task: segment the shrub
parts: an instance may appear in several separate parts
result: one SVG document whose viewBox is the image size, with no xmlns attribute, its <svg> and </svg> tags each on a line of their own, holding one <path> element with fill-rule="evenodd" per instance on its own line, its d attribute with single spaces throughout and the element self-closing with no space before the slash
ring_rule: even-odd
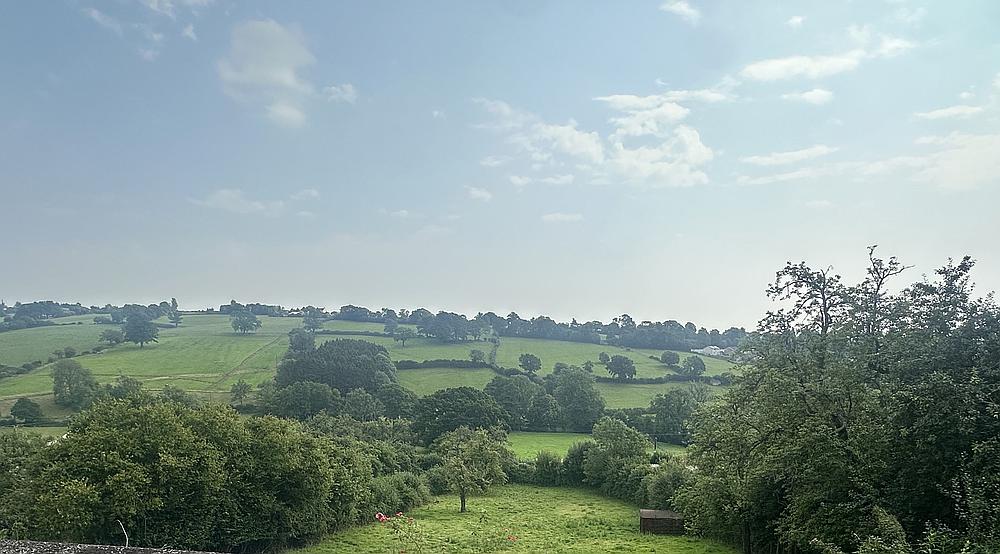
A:
<svg viewBox="0 0 1000 554">
<path fill-rule="evenodd" d="M 425 471 L 424 476 L 427 482 L 430 493 L 434 495 L 441 495 L 449 493 L 451 490 L 450 482 L 446 468 L 439 465 Z"/>
<path fill-rule="evenodd" d="M 561 458 L 551 452 L 545 451 L 541 451 L 536 455 L 534 472 L 535 474 L 535 482 L 540 485 L 551 486 L 555 486 L 561 484 L 562 462 Z"/>
<path fill-rule="evenodd" d="M 673 498 L 677 491 L 687 484 L 692 479 L 692 472 L 679 462 L 668 458 L 660 467 L 647 476 L 643 481 L 645 489 L 646 501 L 647 506 L 654 509 L 675 509 Z"/>
<path fill-rule="evenodd" d="M 584 464 L 587 451 L 596 444 L 592 441 L 584 441 L 575 443 L 570 447 L 562 462 L 562 473 L 564 482 L 571 485 L 579 485 L 583 483 L 584 479 Z"/>
<path fill-rule="evenodd" d="M 368 506 L 360 511 L 360 518 L 367 519 L 373 512 L 390 513 L 405 512 L 428 501 L 431 494 L 427 484 L 421 477 L 409 472 L 402 472 L 374 478 L 371 483 L 370 502 Z"/>
</svg>

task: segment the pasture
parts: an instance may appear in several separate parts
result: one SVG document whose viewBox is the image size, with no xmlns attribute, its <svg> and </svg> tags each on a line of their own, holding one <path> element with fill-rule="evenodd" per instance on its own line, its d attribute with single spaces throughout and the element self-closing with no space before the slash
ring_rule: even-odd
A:
<svg viewBox="0 0 1000 554">
<path fill-rule="evenodd" d="M 638 507 L 584 489 L 542 487 L 523 485 L 508 485 L 494 488 L 487 495 L 469 497 L 469 512 L 460 514 L 457 495 L 436 496 L 430 504 L 416 509 L 406 515 L 414 518 L 423 540 L 421 546 L 396 543 L 389 524 L 376 524 L 372 513 L 372 524 L 355 527 L 332 536 L 320 543 L 294 551 L 299 554 L 327 554 L 350 552 L 358 554 L 405 550 L 410 551 L 462 553 L 493 550 L 494 544 L 507 551 L 575 553 L 612 552 L 630 553 L 667 552 L 674 554 L 735 554 L 735 549 L 710 540 L 694 537 L 639 534 Z"/>
<path fill-rule="evenodd" d="M 590 435 L 585 433 L 537 432 L 521 432 L 511 432 L 508 436 L 509 446 L 519 460 L 533 460 L 539 452 L 546 451 L 563 457 L 573 444 L 591 439 Z M 674 454 L 684 454 L 685 447 L 666 443 L 658 443 L 657 450 Z"/>
<path fill-rule="evenodd" d="M 109 382 L 123 374 L 143 380 L 148 388 L 155 390 L 171 385 L 218 400 L 225 400 L 231 385 L 241 379 L 255 385 L 272 377 L 278 362 L 287 348 L 287 331 L 301 325 L 301 319 L 262 317 L 262 328 L 255 334 L 237 335 L 232 330 L 227 316 L 215 314 L 203 315 L 186 314 L 179 328 L 166 327 L 160 330 L 159 342 L 141 348 L 132 344 L 122 344 L 100 353 L 77 356 L 77 360 L 92 371 L 99 382 Z M 92 324 L 92 315 L 54 319 L 58 325 L 0 333 L 0 363 L 18 365 L 35 360 L 46 360 L 54 350 L 70 346 L 81 352 L 97 346 L 100 332 L 113 326 Z M 516 368 L 521 353 L 533 353 L 543 361 L 542 375 L 549 373 L 557 362 L 579 365 L 588 360 L 596 361 L 600 352 L 626 355 L 635 361 L 638 377 L 655 377 L 669 373 L 668 368 L 648 357 L 658 355 L 659 351 L 540 339 L 503 338 L 497 354 L 498 364 Z M 476 348 L 488 352 L 492 344 L 482 341 L 443 344 L 435 340 L 422 338 L 410 339 L 404 346 L 388 337 L 317 335 L 317 343 L 339 338 L 355 338 L 385 345 L 394 360 L 468 359 L 470 350 Z M 484 387 L 494 375 L 487 369 L 423 368 L 399 371 L 400 383 L 423 396 L 444 388 L 459 386 Z M 687 386 L 681 383 L 655 384 L 621 384 L 597 383 L 609 408 L 646 406 L 653 396 L 671 388 Z M 28 373 L 0 380 L 0 401 L 21 396 L 42 397 L 51 391 L 51 371 L 47 365 Z M 327 321 L 324 330 L 382 332 L 382 324 L 342 321 Z M 733 366 L 725 361 L 704 357 L 708 375 L 730 370 Z M 598 365 L 594 369 L 598 376 L 603 369 Z"/>
</svg>

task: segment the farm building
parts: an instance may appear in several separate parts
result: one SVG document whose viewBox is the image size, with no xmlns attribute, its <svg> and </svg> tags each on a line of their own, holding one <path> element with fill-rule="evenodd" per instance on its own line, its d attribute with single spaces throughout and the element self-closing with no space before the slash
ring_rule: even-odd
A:
<svg viewBox="0 0 1000 554">
<path fill-rule="evenodd" d="M 684 534 L 684 520 L 682 514 L 667 510 L 659 510 L 639 509 L 640 523 L 640 532 L 645 533 L 679 535 Z"/>
</svg>

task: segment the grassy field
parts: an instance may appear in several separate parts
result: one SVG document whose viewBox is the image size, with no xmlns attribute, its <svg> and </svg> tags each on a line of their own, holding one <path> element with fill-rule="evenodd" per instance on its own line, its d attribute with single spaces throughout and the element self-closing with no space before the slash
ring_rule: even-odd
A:
<svg viewBox="0 0 1000 554">
<path fill-rule="evenodd" d="M 534 459 L 538 452 L 547 451 L 563 457 L 572 444 L 590 439 L 590 435 L 585 433 L 533 432 L 511 432 L 508 437 L 511 449 L 519 459 L 526 460 Z M 663 451 L 673 454 L 682 454 L 686 451 L 683 446 L 661 443 L 657 445 L 657 450 Z"/>
<path fill-rule="evenodd" d="M 180 328 L 161 328 L 159 343 L 140 348 L 131 344 L 120 345 L 101 353 L 77 357 L 78 361 L 93 372 L 100 382 L 110 382 L 119 375 L 128 375 L 143 380 L 148 388 L 157 390 L 168 384 L 223 400 L 232 384 L 242 378 L 254 385 L 272 377 L 278 361 L 287 347 L 287 331 L 302 324 L 299 318 L 261 318 L 263 326 L 256 334 L 243 336 L 234 334 L 225 315 L 186 315 Z M 538 339 L 504 338 L 498 351 L 498 364 L 514 368 L 521 353 L 533 353 L 543 360 L 542 374 L 548 374 L 556 362 L 579 365 L 587 360 L 596 361 L 600 352 L 627 355 L 636 362 L 638 377 L 655 377 L 669 372 L 664 366 L 647 356 L 660 354 L 653 350 L 628 350 L 609 346 Z M 0 363 L 19 365 L 27 361 L 48 358 L 53 350 L 67 346 L 83 351 L 95 346 L 101 331 L 111 326 L 93 325 L 91 315 L 54 319 L 58 323 L 82 323 L 78 325 L 60 325 L 0 333 Z M 445 344 L 429 339 L 412 339 L 404 347 L 387 337 L 351 336 L 387 347 L 394 360 L 468 359 L 469 351 L 475 347 L 488 352 L 491 344 L 481 341 Z M 423 396 L 444 388 L 464 385 L 483 388 L 493 376 L 489 370 L 426 368 L 399 372 L 401 383 Z M 680 384 L 640 385 L 597 384 L 609 407 L 647 406 L 652 397 Z M 0 380 L 0 401 L 21 396 L 37 396 L 51 392 L 51 372 L 48 366 L 27 374 Z M 329 321 L 323 327 L 332 330 L 382 332 L 382 324 L 339 321 Z M 710 375 L 732 369 L 732 365 L 721 360 L 704 358 Z M 319 342 L 340 338 L 335 335 L 319 335 Z"/>
<path fill-rule="evenodd" d="M 55 426 L 51 427 L 0 427 L 0 434 L 18 432 L 31 433 L 46 436 L 53 436 L 58 437 L 62 435 L 66 432 L 67 428 L 60 426 Z"/>
<path fill-rule="evenodd" d="M 591 553 L 595 552 L 697 554 L 735 554 L 736 550 L 713 541 L 699 538 L 640 534 L 638 530 L 638 510 L 635 506 L 582 489 L 537 487 L 522 485 L 510 485 L 495 488 L 487 496 L 469 498 L 469 512 L 460 515 L 458 496 L 438 496 L 429 505 L 416 509 L 407 515 L 414 518 L 424 537 L 423 552 L 441 552 L 458 553 L 481 551 L 481 542 L 472 535 L 475 530 L 482 529 L 484 535 L 497 539 L 508 552 L 526 552 Z M 374 523 L 357 527 L 330 537 L 321 543 L 295 551 L 301 554 L 327 554 L 350 552 L 357 554 L 395 552 L 399 550 L 387 525 Z M 488 516 L 488 524 L 480 525 L 479 520 L 484 510 Z M 517 541 L 506 540 L 507 535 L 517 536 Z M 406 551 L 419 551 L 410 545 Z"/>
</svg>

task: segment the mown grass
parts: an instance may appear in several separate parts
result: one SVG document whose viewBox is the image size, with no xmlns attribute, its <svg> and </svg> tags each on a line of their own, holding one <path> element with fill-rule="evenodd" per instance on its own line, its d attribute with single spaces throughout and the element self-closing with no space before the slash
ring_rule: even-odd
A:
<svg viewBox="0 0 1000 554">
<path fill-rule="evenodd" d="M 457 495 L 437 496 L 429 505 L 413 510 L 408 516 L 413 517 L 424 538 L 423 552 L 459 553 L 485 551 L 473 533 L 477 532 L 497 540 L 505 551 L 575 553 L 618 552 L 622 553 L 657 552 L 676 554 L 735 554 L 734 548 L 710 540 L 694 537 L 639 534 L 638 510 L 635 506 L 582 489 L 509 485 L 495 488 L 485 496 L 469 498 L 469 512 L 461 515 Z M 398 546 L 388 525 L 376 523 L 356 527 L 330 537 L 318 544 L 294 551 L 303 554 L 327 554 L 350 552 L 355 554 L 397 552 L 403 547 L 407 552 L 419 551 L 411 545 Z M 479 524 L 482 513 L 486 512 L 487 524 Z M 516 541 L 506 540 L 507 535 L 518 537 Z"/>
<path fill-rule="evenodd" d="M 142 379 L 148 388 L 158 390 L 168 385 L 223 398 L 231 385 L 241 379 L 255 385 L 273 377 L 278 362 L 287 348 L 287 331 L 301 325 L 301 319 L 261 317 L 263 326 L 257 333 L 243 336 L 233 333 L 226 315 L 188 315 L 179 328 L 161 328 L 159 342 L 141 348 L 131 344 L 119 345 L 102 353 L 76 357 L 78 361 L 93 372 L 101 383 L 111 382 L 120 374 Z M 626 355 L 636 363 L 638 377 L 658 377 L 670 370 L 648 356 L 660 354 L 656 350 L 625 349 L 608 346 L 539 339 L 503 338 L 498 353 L 498 364 L 516 368 L 521 353 L 532 353 L 543 359 L 542 375 L 549 373 L 557 362 L 581 366 L 586 360 L 596 361 L 600 352 Z M 82 325 L 63 325 L 0 333 L 0 363 L 14 364 L 37 359 L 45 359 L 57 348 L 72 346 L 80 351 L 92 348 L 102 330 L 111 327 L 91 324 L 92 316 L 77 316 L 55 320 L 59 322 L 81 321 Z M 387 337 L 318 335 L 318 342 L 341 338 L 353 338 L 370 341 L 385 346 L 394 360 L 468 359 L 470 350 L 479 349 L 488 352 L 491 345 L 484 341 L 444 344 L 432 339 L 412 339 L 404 346 Z M 426 368 L 399 372 L 401 383 L 422 395 L 453 386 L 484 387 L 494 375 L 488 370 Z M 672 388 L 687 386 L 680 383 L 654 384 L 618 384 L 598 383 L 608 407 L 645 407 L 654 396 Z M 0 399 L 51 392 L 51 369 L 45 366 L 30 373 L 0 380 Z M 332 330 L 382 332 L 382 324 L 341 321 L 329 321 L 323 327 Z M 709 375 L 731 370 L 733 366 L 725 361 L 704 357 Z M 594 369 L 599 375 L 604 369 L 598 364 Z"/>
</svg>

